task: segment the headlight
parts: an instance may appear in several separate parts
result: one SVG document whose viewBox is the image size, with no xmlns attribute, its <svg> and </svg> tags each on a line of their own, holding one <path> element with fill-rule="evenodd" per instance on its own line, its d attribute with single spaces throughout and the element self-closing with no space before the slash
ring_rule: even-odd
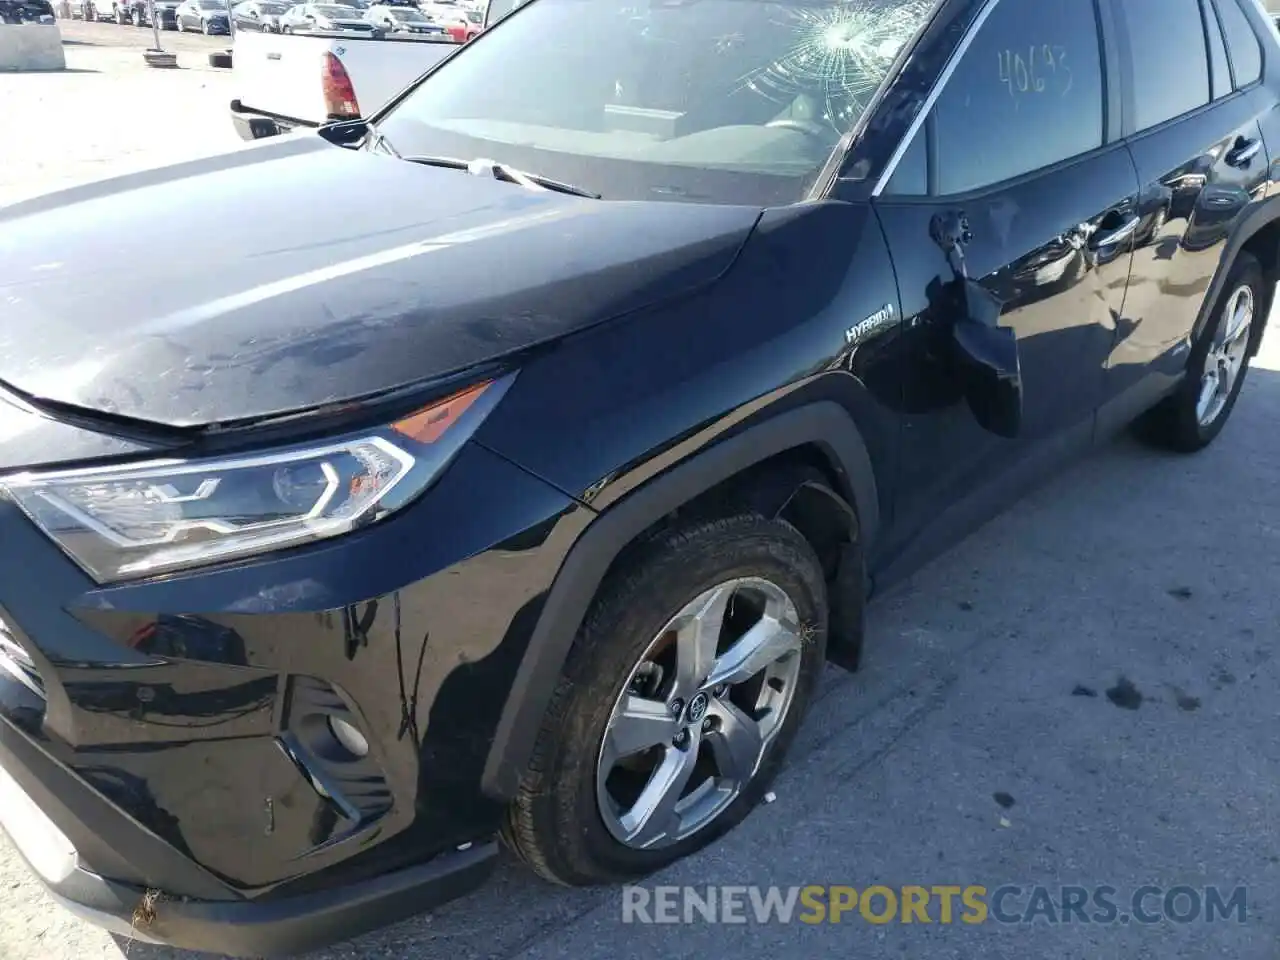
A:
<svg viewBox="0 0 1280 960">
<path fill-rule="evenodd" d="M 379 520 L 418 497 L 443 470 L 509 388 L 515 374 L 468 388 L 385 427 L 338 439 L 249 454 L 199 459 L 154 461 L 70 471 L 23 474 L 0 479 L 0 487 L 46 534 L 99 583 L 184 569 L 323 540 Z"/>
</svg>

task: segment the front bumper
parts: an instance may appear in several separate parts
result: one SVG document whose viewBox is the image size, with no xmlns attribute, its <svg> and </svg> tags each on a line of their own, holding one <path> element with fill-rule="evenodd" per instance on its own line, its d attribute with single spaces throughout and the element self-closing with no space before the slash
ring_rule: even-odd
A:
<svg viewBox="0 0 1280 960">
<path fill-rule="evenodd" d="M 284 956 L 316 949 L 396 921 L 473 891 L 488 878 L 496 861 L 497 845 L 493 841 L 442 854 L 427 862 L 344 887 L 260 903 L 237 899 L 174 899 L 153 888 L 111 881 L 82 866 L 75 844 L 8 770 L 16 770 L 43 798 L 44 807 L 57 807 L 80 835 L 105 828 L 112 843 L 147 844 L 150 839 L 134 825 L 84 796 L 80 787 L 51 768 L 49 759 L 14 739 L 21 735 L 0 723 L 0 824 L 56 902 L 76 915 L 115 934 L 143 942 L 241 956 Z M 49 787 L 52 782 L 87 811 L 89 823 L 79 822 Z"/>
<path fill-rule="evenodd" d="M 489 748 L 546 591 L 582 524 L 584 511 L 562 493 L 471 442 L 421 499 L 384 522 L 321 544 L 201 571 L 106 587 L 95 585 L 10 503 L 0 501 L 0 710 L 0 822 L 57 899 L 82 916 L 117 932 L 186 948 L 258 956 L 307 950 L 402 918 L 472 889 L 490 871 L 502 804 L 480 790 Z M 335 717 L 357 726 L 370 745 L 364 757 L 334 755 L 323 732 Z"/>
</svg>

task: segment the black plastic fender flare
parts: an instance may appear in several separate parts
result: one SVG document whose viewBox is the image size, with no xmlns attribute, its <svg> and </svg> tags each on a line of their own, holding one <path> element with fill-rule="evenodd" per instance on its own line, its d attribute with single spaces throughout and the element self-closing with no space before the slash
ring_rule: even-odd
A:
<svg viewBox="0 0 1280 960">
<path fill-rule="evenodd" d="M 1260 232 L 1280 220 L 1280 193 L 1252 205 L 1234 228 L 1226 241 L 1217 269 L 1204 296 L 1192 333 L 1191 342 L 1195 343 L 1199 338 L 1211 316 L 1212 309 L 1220 297 L 1227 278 L 1233 268 L 1239 252 Z M 1254 348 L 1262 341 L 1260 333 L 1254 340 Z M 1267 316 L 1263 315 L 1262 326 L 1266 326 Z"/>
<path fill-rule="evenodd" d="M 547 596 L 500 717 L 481 780 L 482 792 L 502 802 L 514 797 L 532 754 L 541 722 L 577 632 L 611 562 L 633 539 L 666 515 L 720 483 L 765 460 L 801 446 L 814 445 L 824 450 L 840 474 L 841 494 L 849 498 L 857 516 L 862 544 L 871 544 L 879 527 L 878 493 L 867 448 L 850 414 L 834 401 L 820 401 L 783 412 L 744 429 L 677 464 L 606 509 L 582 533 L 569 552 Z"/>
</svg>

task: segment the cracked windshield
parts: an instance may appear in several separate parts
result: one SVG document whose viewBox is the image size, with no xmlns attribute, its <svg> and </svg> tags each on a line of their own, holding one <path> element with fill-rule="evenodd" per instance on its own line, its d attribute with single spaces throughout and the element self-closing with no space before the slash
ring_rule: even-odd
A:
<svg viewBox="0 0 1280 960">
<path fill-rule="evenodd" d="M 495 156 L 589 188 L 609 198 L 648 199 L 664 195 L 717 202 L 783 202 L 800 198 L 839 142 L 859 121 L 898 53 L 926 19 L 932 0 L 658 0 L 641 4 L 604 0 L 540 0 L 518 11 L 469 56 L 449 63 L 377 122 L 379 129 L 398 153 Z"/>
</svg>

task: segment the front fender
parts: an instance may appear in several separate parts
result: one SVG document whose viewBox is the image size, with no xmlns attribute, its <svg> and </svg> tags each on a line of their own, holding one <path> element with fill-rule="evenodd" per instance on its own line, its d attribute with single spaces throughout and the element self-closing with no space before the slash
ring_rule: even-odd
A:
<svg viewBox="0 0 1280 960">
<path fill-rule="evenodd" d="M 518 669 L 495 734 L 480 784 L 486 795 L 502 801 L 513 797 L 530 759 L 542 719 L 573 642 L 610 564 L 637 536 L 676 509 L 714 487 L 779 454 L 810 444 L 824 450 L 847 482 L 864 542 L 872 541 L 879 526 L 878 495 L 867 448 L 848 413 L 833 401 L 822 401 L 786 411 L 741 430 L 672 467 L 612 505 L 586 528 L 569 552 L 551 588 Z"/>
</svg>

